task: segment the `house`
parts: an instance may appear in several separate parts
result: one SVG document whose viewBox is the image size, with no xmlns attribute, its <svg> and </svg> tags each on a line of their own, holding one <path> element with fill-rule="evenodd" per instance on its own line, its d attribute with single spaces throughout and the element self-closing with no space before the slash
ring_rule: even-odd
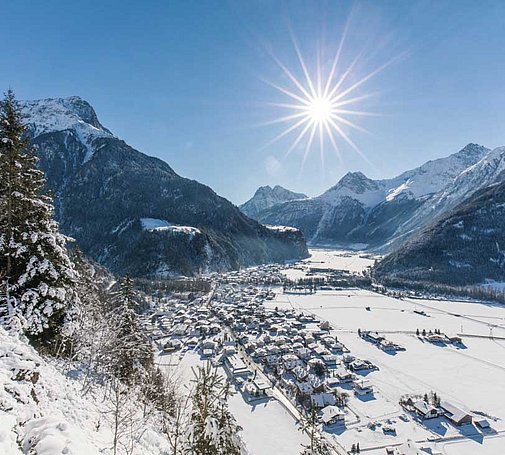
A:
<svg viewBox="0 0 505 455">
<path fill-rule="evenodd" d="M 309 374 L 308 369 L 303 366 L 297 366 L 292 372 L 296 379 L 300 381 L 304 381 L 308 378 Z"/>
<path fill-rule="evenodd" d="M 426 334 L 425 339 L 428 341 L 432 343 L 439 344 L 445 344 L 446 340 L 446 338 L 444 335 L 433 333 L 431 333 L 427 335 Z"/>
<path fill-rule="evenodd" d="M 271 389 L 271 386 L 264 381 L 258 378 L 257 378 L 252 381 L 247 383 L 246 388 L 246 392 L 247 392 L 256 397 L 263 397 L 267 395 L 267 391 Z"/>
<path fill-rule="evenodd" d="M 378 344 L 383 340 L 384 340 L 384 337 L 383 337 L 378 334 L 378 332 L 364 332 L 363 337 L 369 341 L 373 343 Z"/>
<path fill-rule="evenodd" d="M 372 384 L 367 380 L 363 380 L 356 382 L 354 386 L 354 391 L 356 395 L 362 396 L 371 395 L 374 393 Z"/>
<path fill-rule="evenodd" d="M 243 360 L 235 354 L 234 355 L 229 356 L 224 359 L 224 363 L 225 367 L 230 375 L 233 376 L 247 377 L 252 373 L 247 367 Z"/>
<path fill-rule="evenodd" d="M 285 368 L 290 371 L 297 367 L 298 366 L 303 366 L 303 361 L 300 360 L 296 355 L 292 354 L 286 354 L 282 356 L 282 360 Z"/>
<path fill-rule="evenodd" d="M 336 370 L 335 375 L 337 379 L 338 379 L 340 383 L 349 383 L 354 381 L 355 376 L 353 373 L 342 367 Z"/>
<path fill-rule="evenodd" d="M 306 359 L 310 358 L 311 350 L 307 348 L 303 347 L 296 350 L 296 352 L 297 356 L 301 359 Z"/>
<path fill-rule="evenodd" d="M 454 424 L 458 426 L 469 423 L 472 423 L 472 416 L 468 413 L 459 408 L 451 403 L 447 401 L 442 401 L 440 405 L 444 412 L 444 416 Z"/>
<path fill-rule="evenodd" d="M 418 415 L 423 419 L 428 419 L 438 417 L 439 413 L 438 409 L 423 400 L 418 400 L 413 402 L 412 406 L 417 415 Z"/>
<path fill-rule="evenodd" d="M 324 425 L 328 426 L 337 424 L 341 424 L 345 423 L 345 413 L 340 409 L 336 406 L 328 405 L 321 410 L 322 414 L 321 417 L 321 421 Z"/>
<path fill-rule="evenodd" d="M 338 364 L 339 360 L 338 356 L 334 355 L 323 355 L 322 357 L 323 361 L 329 369 L 330 368 L 336 368 L 337 364 Z"/>
<path fill-rule="evenodd" d="M 307 382 L 297 382 L 296 385 L 296 387 L 300 395 L 305 396 L 312 394 L 313 390 L 313 388 L 311 384 Z"/>
<path fill-rule="evenodd" d="M 447 336 L 447 339 L 453 344 L 462 344 L 462 338 L 459 336 L 454 335 L 452 336 Z"/>
<path fill-rule="evenodd" d="M 379 348 L 385 352 L 395 352 L 398 350 L 398 346 L 394 343 L 388 340 L 382 340 L 378 345 Z"/>
<path fill-rule="evenodd" d="M 337 353 L 343 353 L 346 348 L 345 347 L 341 342 L 337 341 L 335 343 L 331 345 L 331 348 L 332 352 Z"/>
<path fill-rule="evenodd" d="M 334 395 L 330 393 L 320 392 L 322 393 L 312 394 L 311 397 L 311 402 L 314 407 L 321 409 L 329 405 L 333 406 L 336 404 L 336 400 Z"/>
<path fill-rule="evenodd" d="M 186 333 L 188 329 L 188 325 L 183 323 L 180 323 L 175 326 L 172 333 L 177 336 L 184 336 Z"/>
<path fill-rule="evenodd" d="M 313 348 L 314 353 L 319 356 L 328 355 L 330 355 L 330 353 L 326 347 L 319 345 L 314 349 Z"/>
<path fill-rule="evenodd" d="M 375 365 L 370 362 L 371 361 L 356 359 L 349 364 L 349 368 L 353 371 L 358 371 L 369 370 L 375 368 Z"/>
<path fill-rule="evenodd" d="M 266 355 L 266 359 L 265 357 L 266 363 L 270 366 L 276 365 L 278 364 L 280 359 L 278 355 L 272 354 L 268 355 Z"/>
<path fill-rule="evenodd" d="M 421 451 L 421 450 L 413 441 L 409 440 L 397 447 L 386 447 L 386 454 L 389 455 L 427 455 L 425 451 Z"/>
</svg>

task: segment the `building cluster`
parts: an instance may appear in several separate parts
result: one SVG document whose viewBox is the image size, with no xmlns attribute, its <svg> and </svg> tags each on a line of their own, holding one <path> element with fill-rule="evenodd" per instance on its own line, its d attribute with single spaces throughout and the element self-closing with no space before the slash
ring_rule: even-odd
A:
<svg viewBox="0 0 505 455">
<path fill-rule="evenodd" d="M 466 411 L 460 407 L 449 401 L 441 400 L 436 393 L 430 392 L 430 394 L 420 395 L 405 395 L 400 401 L 400 405 L 407 411 L 421 421 L 438 418 L 443 418 L 447 420 L 455 426 L 459 427 L 466 424 L 474 424 L 482 429 L 487 429 L 491 427 L 488 420 L 479 415 Z"/>
<path fill-rule="evenodd" d="M 438 345 L 444 345 L 451 344 L 455 346 L 461 346 L 463 343 L 462 338 L 458 335 L 448 335 L 443 333 L 438 329 L 433 330 L 429 330 L 423 329 L 421 330 L 417 329 L 416 334 L 420 340 L 429 342 Z"/>
<path fill-rule="evenodd" d="M 236 350 L 232 351 L 222 359 L 229 374 L 240 382 L 258 376 L 255 372 L 258 369 L 296 405 L 307 410 L 313 407 L 318 409 L 321 422 L 326 425 L 341 424 L 345 422 L 345 405 L 352 392 L 358 397 L 373 395 L 374 391 L 370 381 L 363 379 L 360 374 L 377 368 L 371 361 L 354 357 L 349 350 L 331 331 L 332 327 L 327 321 L 322 321 L 312 315 L 290 309 L 266 308 L 263 302 L 273 296 L 270 290 L 228 282 L 217 289 L 210 304 L 212 315 L 218 318 L 236 343 Z"/>
<path fill-rule="evenodd" d="M 385 352 L 392 353 L 399 351 L 405 351 L 405 348 L 387 339 L 382 335 L 375 331 L 365 331 L 359 330 L 359 336 L 363 339 L 377 346 L 377 347 Z"/>
</svg>

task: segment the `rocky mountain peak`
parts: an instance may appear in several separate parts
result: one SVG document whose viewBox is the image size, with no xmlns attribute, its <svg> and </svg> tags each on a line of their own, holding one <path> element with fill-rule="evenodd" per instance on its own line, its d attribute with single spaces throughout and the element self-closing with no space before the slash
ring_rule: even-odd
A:
<svg viewBox="0 0 505 455">
<path fill-rule="evenodd" d="M 273 187 L 266 185 L 258 188 L 252 198 L 242 205 L 239 208 L 247 215 L 253 218 L 261 211 L 285 202 L 300 199 L 306 199 L 308 195 L 291 191 L 279 185 Z"/>
<path fill-rule="evenodd" d="M 339 180 L 337 184 L 330 188 L 326 193 L 340 192 L 342 190 L 348 190 L 354 193 L 358 194 L 362 194 L 368 191 L 375 191 L 379 189 L 379 187 L 376 181 L 370 179 L 360 171 L 354 172 L 348 172 Z"/>
<path fill-rule="evenodd" d="M 82 135 L 84 139 L 89 140 L 90 136 L 97 137 L 113 137 L 112 133 L 100 123 L 94 109 L 88 102 L 77 96 L 73 96 L 66 98 L 53 98 L 25 101 L 20 101 L 20 105 L 25 116 L 25 120 L 31 131 L 33 136 L 56 131 L 72 130 L 79 135 Z"/>
</svg>

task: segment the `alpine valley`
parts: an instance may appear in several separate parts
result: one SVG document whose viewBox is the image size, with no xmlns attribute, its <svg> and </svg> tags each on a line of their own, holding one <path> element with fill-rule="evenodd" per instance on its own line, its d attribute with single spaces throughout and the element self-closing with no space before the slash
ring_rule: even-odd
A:
<svg viewBox="0 0 505 455">
<path fill-rule="evenodd" d="M 461 150 L 447 157 L 431 161 L 391 179 L 371 180 L 360 172 L 349 172 L 334 186 L 319 196 L 281 201 L 255 213 L 247 212 L 262 223 L 290 226 L 300 229 L 312 246 L 334 246 L 355 249 L 363 249 L 384 254 L 392 253 L 377 269 L 381 277 L 391 273 L 397 278 L 462 285 L 482 283 L 486 281 L 505 281 L 502 240 L 504 219 L 501 202 L 503 189 L 501 185 L 505 179 L 505 146 L 491 150 L 478 144 L 469 144 Z M 253 198 L 242 206 L 242 210 L 257 205 L 258 191 Z M 482 248 L 487 252 L 483 257 Z"/>
<path fill-rule="evenodd" d="M 48 187 L 54 195 L 56 216 L 64 233 L 74 238 L 85 254 L 117 273 L 135 276 L 172 276 L 180 274 L 189 275 L 204 271 L 223 271 L 261 263 L 303 258 L 308 255 L 303 235 L 297 229 L 276 229 L 267 227 L 249 218 L 230 202 L 205 185 L 178 175 L 166 162 L 139 152 L 117 137 L 100 123 L 92 106 L 79 97 L 22 101 L 21 107 L 30 132 L 31 141 L 40 158 L 40 166 L 46 175 Z"/>
</svg>

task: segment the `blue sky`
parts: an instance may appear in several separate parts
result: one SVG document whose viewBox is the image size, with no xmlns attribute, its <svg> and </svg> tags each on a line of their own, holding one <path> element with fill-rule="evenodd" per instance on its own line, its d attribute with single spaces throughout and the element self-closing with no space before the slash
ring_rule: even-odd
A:
<svg viewBox="0 0 505 455">
<path fill-rule="evenodd" d="M 500 1 L 315 1 L 96 1 L 19 1 L 2 3 L 0 88 L 13 87 L 21 100 L 79 95 L 93 104 L 101 121 L 115 134 L 143 152 L 165 159 L 180 175 L 201 181 L 237 204 L 246 201 L 259 185 L 278 184 L 312 195 L 320 194 L 348 171 L 360 170 L 372 178 L 390 177 L 426 161 L 453 153 L 472 141 L 491 147 L 505 145 L 505 3 Z M 376 94 L 353 107 L 382 115 L 352 119 L 370 133 L 344 128 L 367 158 L 360 157 L 344 140 L 337 140 L 342 160 L 326 145 L 324 167 L 317 146 L 312 148 L 302 169 L 303 144 L 285 159 L 284 154 L 297 135 L 288 135 L 268 147 L 264 146 L 290 124 L 263 124 L 291 111 L 268 106 L 269 102 L 290 102 L 288 98 L 264 82 L 265 79 L 286 88 L 291 83 L 269 54 L 273 53 L 299 78 L 303 78 L 290 37 L 290 30 L 296 38 L 311 70 L 315 68 L 318 48 L 323 68 L 328 68 L 340 40 L 342 30 L 352 11 L 341 61 L 344 70 L 358 53 L 361 57 L 347 81 L 351 84 L 392 59 L 393 63 L 355 90 L 356 95 Z"/>
</svg>

